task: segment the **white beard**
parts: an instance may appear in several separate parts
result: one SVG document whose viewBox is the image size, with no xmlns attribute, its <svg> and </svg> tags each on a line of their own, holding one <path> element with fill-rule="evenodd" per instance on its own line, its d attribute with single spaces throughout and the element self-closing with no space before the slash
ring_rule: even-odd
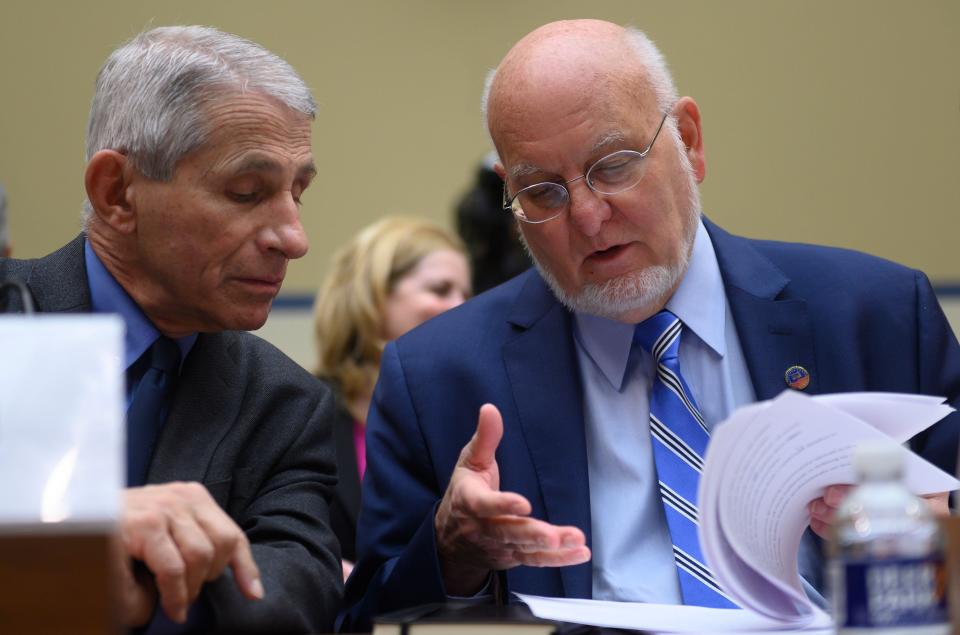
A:
<svg viewBox="0 0 960 635">
<path fill-rule="evenodd" d="M 565 293 L 554 276 L 531 254 L 532 258 L 540 273 L 559 301 L 572 311 L 613 319 L 618 319 L 631 312 L 653 313 L 664 305 L 668 295 L 685 271 L 688 258 L 684 257 L 682 261 L 669 266 L 659 265 L 628 273 L 608 280 L 602 283 L 587 283 L 574 295 Z"/>
<path fill-rule="evenodd" d="M 628 314 L 641 311 L 651 315 L 662 308 L 669 299 L 668 295 L 676 286 L 686 271 L 698 227 L 701 207 L 699 191 L 692 167 L 685 153 L 679 152 L 681 165 L 688 177 L 689 194 L 685 232 L 679 247 L 680 256 L 676 261 L 667 265 L 657 265 L 624 274 L 599 283 L 587 283 L 572 295 L 564 291 L 554 275 L 539 261 L 529 246 L 522 232 L 519 232 L 525 248 L 543 278 L 559 301 L 572 311 L 617 320 Z"/>
</svg>

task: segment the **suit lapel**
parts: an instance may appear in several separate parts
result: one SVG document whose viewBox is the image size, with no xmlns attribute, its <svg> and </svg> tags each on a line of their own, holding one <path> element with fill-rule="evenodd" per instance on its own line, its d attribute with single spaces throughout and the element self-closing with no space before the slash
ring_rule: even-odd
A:
<svg viewBox="0 0 960 635">
<path fill-rule="evenodd" d="M 183 367 L 169 414 L 159 437 L 147 475 L 147 483 L 183 481 L 216 482 L 230 478 L 231 474 L 207 474 L 214 452 L 240 415 L 239 410 L 244 398 L 243 389 L 236 371 L 237 361 L 231 356 L 228 333 L 200 334 Z"/>
<path fill-rule="evenodd" d="M 531 273 L 508 320 L 523 331 L 503 346 L 503 357 L 518 411 L 521 429 L 537 475 L 546 511 L 546 520 L 552 524 L 577 526 L 584 531 L 589 546 L 591 542 L 591 520 L 582 395 L 569 314 L 554 298 L 538 275 Z M 588 564 L 562 568 L 560 572 L 566 597 L 590 598 L 592 589 L 591 568 Z"/>
<path fill-rule="evenodd" d="M 770 399 L 786 389 L 785 372 L 792 366 L 802 366 L 810 373 L 810 383 L 805 392 L 813 394 L 818 393 L 818 374 L 816 369 L 812 330 L 805 299 L 784 298 L 790 279 L 754 247 L 749 240 L 731 235 L 704 218 L 704 222 L 713 242 L 739 339 L 749 370 L 757 399 Z"/>
</svg>

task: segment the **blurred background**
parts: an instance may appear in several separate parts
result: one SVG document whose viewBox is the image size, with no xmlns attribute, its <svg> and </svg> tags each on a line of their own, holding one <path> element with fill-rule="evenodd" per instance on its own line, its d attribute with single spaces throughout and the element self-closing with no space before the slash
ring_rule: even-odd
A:
<svg viewBox="0 0 960 635">
<path fill-rule="evenodd" d="M 477 168 L 490 147 L 478 113 L 484 75 L 519 37 L 542 23 L 561 18 L 592 17 L 632 24 L 646 31 L 667 56 L 680 92 L 697 98 L 703 116 L 708 172 L 702 189 L 705 212 L 728 230 L 748 236 L 830 244 L 867 251 L 924 270 L 932 279 L 955 327 L 960 326 L 960 189 L 960 3 L 955 0 L 724 0 L 606 0 L 368 1 L 228 2 L 99 0 L 93 3 L 5 0 L 0 7 L 0 183 L 6 188 L 13 253 L 18 257 L 40 257 L 70 240 L 79 230 L 86 118 L 96 73 L 110 50 L 144 28 L 177 23 L 203 23 L 250 38 L 286 58 L 309 83 L 321 107 L 314 128 L 314 153 L 320 174 L 304 197 L 303 216 L 312 247 L 308 256 L 291 264 L 285 286 L 263 334 L 308 368 L 314 363 L 310 327 L 312 297 L 334 250 L 364 225 L 387 213 L 419 214 L 454 229 L 454 208 L 475 181 Z"/>
</svg>

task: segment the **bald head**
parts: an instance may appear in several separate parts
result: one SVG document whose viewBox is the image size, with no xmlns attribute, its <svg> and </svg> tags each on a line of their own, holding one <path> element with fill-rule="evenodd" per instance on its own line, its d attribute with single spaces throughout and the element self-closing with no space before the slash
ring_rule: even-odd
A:
<svg viewBox="0 0 960 635">
<path fill-rule="evenodd" d="M 584 108 L 593 100 L 624 96 L 637 102 L 637 106 L 662 112 L 677 99 L 677 93 L 661 53 L 641 31 L 600 20 L 569 20 L 546 24 L 524 37 L 511 49 L 488 79 L 483 101 L 485 119 L 492 138 L 499 148 L 498 138 L 534 122 Z"/>
<path fill-rule="evenodd" d="M 559 300 L 572 310 L 636 324 L 662 308 L 683 277 L 697 230 L 700 206 L 697 187 L 705 172 L 699 110 L 692 97 L 679 98 L 660 52 L 642 32 L 597 20 L 551 22 L 527 35 L 510 50 L 487 81 L 484 104 L 487 123 L 500 160 L 493 168 L 502 179 L 525 244 L 544 280 Z"/>
</svg>

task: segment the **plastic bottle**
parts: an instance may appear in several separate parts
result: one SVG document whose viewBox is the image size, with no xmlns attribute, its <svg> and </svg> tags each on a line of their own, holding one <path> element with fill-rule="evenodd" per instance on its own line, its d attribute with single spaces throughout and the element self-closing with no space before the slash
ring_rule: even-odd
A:
<svg viewBox="0 0 960 635">
<path fill-rule="evenodd" d="M 947 603 L 946 574 L 942 531 L 927 504 L 909 491 L 902 481 L 905 450 L 892 442 L 876 442 L 857 447 L 852 455 L 859 482 L 837 509 L 833 539 L 828 544 L 829 565 L 834 619 L 839 634 L 904 635 L 941 635 L 950 631 Z"/>
</svg>

